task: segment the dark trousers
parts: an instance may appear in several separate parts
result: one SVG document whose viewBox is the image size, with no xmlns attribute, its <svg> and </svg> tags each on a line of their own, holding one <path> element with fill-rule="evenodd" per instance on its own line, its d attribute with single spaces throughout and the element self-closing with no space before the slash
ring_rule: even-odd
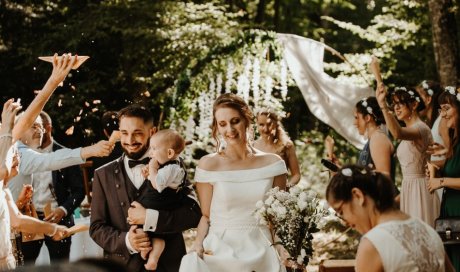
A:
<svg viewBox="0 0 460 272">
<path fill-rule="evenodd" d="M 64 261 L 67 262 L 69 261 L 71 242 L 71 237 L 66 238 L 59 241 L 54 241 L 51 237 L 45 236 L 45 239 L 33 241 L 26 242 L 22 242 L 21 248 L 24 258 L 24 264 L 34 264 L 40 252 L 41 248 L 44 242 L 48 249 L 51 263 Z M 39 219 L 43 220 L 43 215 L 39 212 L 38 215 Z M 63 222 L 65 219 L 64 217 L 59 224 L 64 226 Z"/>
</svg>

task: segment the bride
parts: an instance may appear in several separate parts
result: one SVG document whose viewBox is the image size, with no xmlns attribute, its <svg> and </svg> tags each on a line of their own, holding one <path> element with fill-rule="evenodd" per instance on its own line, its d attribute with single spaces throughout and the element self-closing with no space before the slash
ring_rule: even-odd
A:
<svg viewBox="0 0 460 272">
<path fill-rule="evenodd" d="M 223 140 L 226 144 L 225 150 L 207 155 L 201 158 L 196 169 L 195 179 L 202 212 L 202 217 L 197 230 L 197 236 L 190 253 L 182 259 L 180 271 L 218 272 L 223 271 L 285 271 L 273 246 L 273 235 L 267 226 L 259 225 L 252 214 L 255 209 L 256 202 L 264 199 L 265 193 L 271 188 L 276 186 L 285 189 L 287 169 L 283 160 L 277 155 L 262 152 L 252 148 L 248 142 L 248 130 L 253 118 L 251 111 L 242 98 L 230 93 L 218 96 L 213 106 L 212 136 L 217 142 L 218 151 Z"/>
</svg>

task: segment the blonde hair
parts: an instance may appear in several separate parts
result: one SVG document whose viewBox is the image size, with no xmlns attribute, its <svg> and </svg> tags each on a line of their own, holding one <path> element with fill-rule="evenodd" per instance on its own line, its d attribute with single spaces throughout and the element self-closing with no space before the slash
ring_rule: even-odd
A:
<svg viewBox="0 0 460 272">
<path fill-rule="evenodd" d="M 271 125 L 275 126 L 274 127 L 274 133 L 270 132 L 271 137 L 269 137 L 270 142 L 275 146 L 279 147 L 283 147 L 292 144 L 292 142 L 283 127 L 280 121 L 281 121 L 279 116 L 271 110 L 269 109 L 265 109 L 263 110 L 262 110 L 257 113 L 257 117 L 261 116 L 262 115 L 266 116 L 271 122 Z"/>
</svg>

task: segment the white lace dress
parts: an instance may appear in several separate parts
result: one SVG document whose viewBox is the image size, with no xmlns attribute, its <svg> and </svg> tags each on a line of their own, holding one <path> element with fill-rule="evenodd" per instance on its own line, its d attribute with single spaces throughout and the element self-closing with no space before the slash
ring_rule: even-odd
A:
<svg viewBox="0 0 460 272">
<path fill-rule="evenodd" d="M 445 272 L 444 259 L 444 250 L 442 242 L 439 236 L 433 228 L 416 218 L 410 218 L 406 220 L 396 220 L 383 223 L 378 225 L 365 234 L 363 237 L 369 240 L 377 250 L 379 254 L 383 264 L 385 272 Z"/>
<path fill-rule="evenodd" d="M 15 268 L 16 261 L 12 253 L 12 247 L 10 237 L 11 234 L 10 229 L 10 219 L 9 212 L 7 204 L 7 196 L 2 185 L 0 185 L 0 245 L 0 271 L 11 269 Z"/>
<path fill-rule="evenodd" d="M 203 243 L 204 249 L 210 254 L 205 254 L 202 261 L 194 252 L 187 255 L 182 259 L 180 272 L 249 272 L 253 271 L 262 272 L 274 272 L 285 271 L 284 267 L 280 264 L 278 256 L 272 245 L 271 234 L 267 226 L 259 225 L 253 215 L 257 201 L 265 199 L 265 193 L 273 186 L 273 177 L 287 173 L 285 162 L 281 160 L 272 164 L 256 169 L 225 171 L 206 171 L 200 168 L 196 168 L 195 181 L 200 182 L 212 183 L 213 191 L 210 214 L 210 229 Z"/>
</svg>

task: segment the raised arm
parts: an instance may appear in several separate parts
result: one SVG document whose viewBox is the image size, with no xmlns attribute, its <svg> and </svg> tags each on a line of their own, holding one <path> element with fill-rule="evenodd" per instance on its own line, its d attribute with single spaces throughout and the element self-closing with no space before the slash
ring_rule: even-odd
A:
<svg viewBox="0 0 460 272">
<path fill-rule="evenodd" d="M 0 180 L 4 180 L 8 175 L 8 170 L 5 163 L 8 151 L 12 144 L 12 132 L 14 124 L 14 119 L 17 113 L 21 108 L 21 107 L 18 103 L 14 103 L 14 99 L 8 99 L 4 104 L 1 117 L 2 123 L 0 130 L 0 169 L 2 169 L 0 176 Z"/>
<path fill-rule="evenodd" d="M 409 140 L 414 141 L 422 139 L 422 136 L 420 132 L 418 127 L 414 126 L 410 127 L 402 127 L 392 113 L 390 112 L 385 100 L 387 93 L 387 89 L 383 83 L 379 83 L 376 90 L 376 97 L 380 108 L 381 108 L 387 127 L 394 138 L 404 140 Z"/>
<path fill-rule="evenodd" d="M 58 58 L 56 53 L 53 60 L 53 69 L 51 75 L 40 92 L 38 94 L 32 102 L 27 108 L 25 112 L 18 121 L 14 127 L 12 133 L 13 138 L 13 142 L 19 139 L 24 132 L 31 127 L 33 123 L 54 91 L 57 87 L 65 78 L 71 69 L 71 68 L 77 60 L 77 56 L 76 55 L 72 57 L 71 54 L 64 54 L 62 58 Z"/>
</svg>

